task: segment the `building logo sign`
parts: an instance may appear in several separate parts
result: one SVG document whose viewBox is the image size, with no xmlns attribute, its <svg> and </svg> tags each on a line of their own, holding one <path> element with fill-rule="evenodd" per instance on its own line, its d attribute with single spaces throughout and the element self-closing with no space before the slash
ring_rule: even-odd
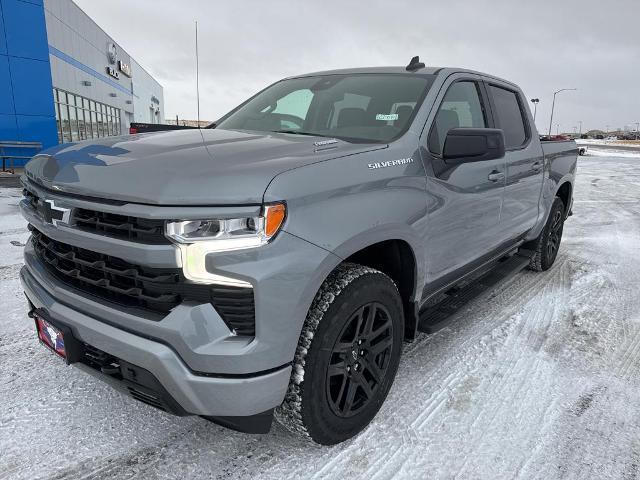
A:
<svg viewBox="0 0 640 480">
<path fill-rule="evenodd" d="M 117 49 L 114 43 L 109 43 L 107 47 L 107 57 L 110 64 L 114 65 L 116 64 L 118 55 L 117 54 Z"/>
<path fill-rule="evenodd" d="M 120 60 L 118 62 L 118 67 L 121 73 L 122 72 L 125 76 L 129 77 L 132 77 L 132 73 L 130 65 L 127 64 Z"/>
<path fill-rule="evenodd" d="M 108 66 L 107 65 L 106 70 L 107 74 L 116 79 L 119 79 L 119 73 L 114 67 Z"/>
</svg>

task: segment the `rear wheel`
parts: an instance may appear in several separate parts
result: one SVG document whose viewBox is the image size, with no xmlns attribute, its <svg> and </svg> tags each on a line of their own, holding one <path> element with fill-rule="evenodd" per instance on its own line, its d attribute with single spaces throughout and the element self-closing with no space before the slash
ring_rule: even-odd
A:
<svg viewBox="0 0 640 480">
<path fill-rule="evenodd" d="M 396 286 L 390 278 L 381 272 L 368 267 L 354 264 L 342 264 L 329 276 L 316 296 L 304 325 L 295 357 L 291 381 L 285 400 L 275 416 L 289 429 L 322 444 L 335 444 L 351 438 L 367 426 L 379 410 L 393 382 L 399 363 L 404 328 L 402 302 Z"/>
<path fill-rule="evenodd" d="M 557 256 L 561 241 L 565 216 L 565 206 L 562 200 L 557 196 L 552 205 L 551 210 L 546 225 L 535 243 L 535 253 L 530 262 L 529 268 L 536 271 L 543 271 L 549 269 L 553 264 Z"/>
</svg>

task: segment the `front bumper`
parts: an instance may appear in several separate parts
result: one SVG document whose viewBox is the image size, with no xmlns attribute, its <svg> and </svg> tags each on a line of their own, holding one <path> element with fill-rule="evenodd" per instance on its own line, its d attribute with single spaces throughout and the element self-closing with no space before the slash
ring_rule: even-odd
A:
<svg viewBox="0 0 640 480">
<path fill-rule="evenodd" d="M 75 338 L 115 357 L 150 372 L 168 393 L 186 413 L 210 417 L 227 416 L 246 416 L 257 415 L 272 409 L 282 402 L 289 382 L 291 367 L 287 366 L 259 375 L 225 375 L 217 376 L 197 374 L 190 370 L 175 352 L 169 346 L 120 329 L 104 323 L 60 303 L 38 284 L 27 268 L 23 267 L 20 274 L 22 285 L 29 300 L 35 308 L 44 309 L 53 320 L 57 319 L 70 327 Z"/>
</svg>

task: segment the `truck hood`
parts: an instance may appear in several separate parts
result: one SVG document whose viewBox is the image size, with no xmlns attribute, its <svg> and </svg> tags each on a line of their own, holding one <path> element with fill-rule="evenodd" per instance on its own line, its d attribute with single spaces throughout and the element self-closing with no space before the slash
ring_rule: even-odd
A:
<svg viewBox="0 0 640 480">
<path fill-rule="evenodd" d="M 380 144 L 354 144 L 339 140 L 330 145 L 315 145 L 327 138 L 273 133 L 258 133 L 211 129 L 199 130 L 180 130 L 118 137 L 61 145 L 38 154 L 25 166 L 25 174 L 29 180 L 58 192 L 129 202 L 163 205 L 202 205 L 259 204 L 270 181 L 278 174 L 291 169 L 330 159 L 387 147 Z"/>
</svg>

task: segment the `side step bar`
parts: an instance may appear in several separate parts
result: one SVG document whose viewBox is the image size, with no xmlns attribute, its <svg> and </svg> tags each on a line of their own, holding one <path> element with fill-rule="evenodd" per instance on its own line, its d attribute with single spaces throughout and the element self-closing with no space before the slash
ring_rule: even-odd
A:
<svg viewBox="0 0 640 480">
<path fill-rule="evenodd" d="M 419 318 L 418 330 L 430 334 L 442 329 L 452 323 L 454 314 L 467 303 L 485 293 L 493 291 L 513 277 L 529 264 L 531 257 L 536 253 L 530 250 L 521 249 L 510 257 L 504 257 L 496 262 L 493 267 L 484 274 L 461 288 L 453 288 L 449 290 L 445 298 L 441 301 L 420 311 Z"/>
</svg>

